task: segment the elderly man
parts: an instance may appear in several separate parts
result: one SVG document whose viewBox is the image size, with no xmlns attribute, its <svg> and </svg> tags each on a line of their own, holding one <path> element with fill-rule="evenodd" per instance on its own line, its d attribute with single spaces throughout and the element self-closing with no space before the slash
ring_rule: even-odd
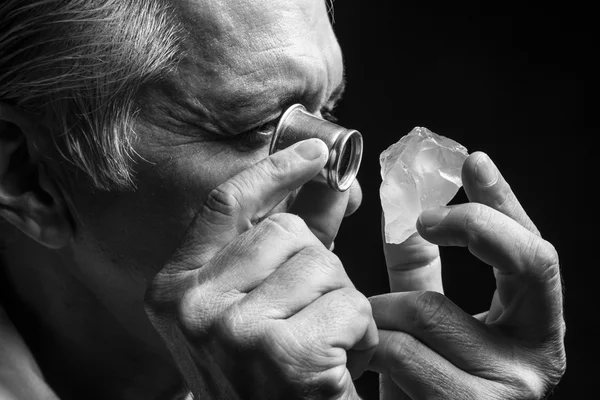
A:
<svg viewBox="0 0 600 400">
<path fill-rule="evenodd" d="M 471 203 L 425 211 L 417 224 L 419 234 L 386 252 L 392 292 L 368 300 L 355 288 L 330 248 L 343 218 L 356 210 L 362 197 L 357 183 L 347 192 L 335 192 L 316 178 L 328 158 L 324 142 L 309 138 L 269 157 L 268 146 L 279 117 L 291 104 L 300 103 L 317 116 L 329 116 L 344 87 L 342 59 L 323 0 L 88 0 L 4 0 L 0 6 L 0 200 L 2 251 L 2 303 L 10 317 L 0 317 L 0 393 L 5 399 L 85 399 L 270 398 L 357 398 L 353 380 L 368 368 L 382 374 L 382 397 L 424 399 L 541 399 L 556 385 L 565 368 L 561 283 L 556 251 L 540 235 L 489 158 L 481 152 L 470 155 L 462 171 L 465 189 Z M 473 318 L 443 297 L 437 245 L 467 246 L 474 255 L 494 267 L 498 287 L 489 311 Z"/>
</svg>

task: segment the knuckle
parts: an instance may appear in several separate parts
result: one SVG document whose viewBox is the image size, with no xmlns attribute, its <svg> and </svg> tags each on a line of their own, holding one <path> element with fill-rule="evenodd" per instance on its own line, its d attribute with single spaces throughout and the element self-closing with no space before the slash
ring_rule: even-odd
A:
<svg viewBox="0 0 600 400">
<path fill-rule="evenodd" d="M 183 239 L 181 245 L 173 253 L 164 268 L 171 273 L 178 273 L 183 274 L 197 269 L 203 265 L 205 261 L 203 260 L 202 255 L 195 246 L 196 242 L 196 235 L 186 235 Z M 170 276 L 167 280 L 170 284 L 172 280 Z"/>
<path fill-rule="evenodd" d="M 228 347 L 233 347 L 241 349 L 246 349 L 250 348 L 255 340 L 255 336 L 252 328 L 252 324 L 248 324 L 246 316 L 241 311 L 237 304 L 233 304 L 222 313 L 215 324 L 217 333 L 215 337 L 219 338 Z"/>
<path fill-rule="evenodd" d="M 211 221 L 220 220 L 224 218 L 228 220 L 232 219 L 241 209 L 241 205 L 239 199 L 239 188 L 229 180 L 214 189 L 209 193 L 200 213 L 203 219 Z"/>
<path fill-rule="evenodd" d="M 154 316 L 171 317 L 176 313 L 180 303 L 181 289 L 184 285 L 189 275 L 185 273 L 173 274 L 172 270 L 168 272 L 161 270 L 155 276 L 147 288 L 144 295 L 144 301 L 146 312 L 150 311 Z"/>
<path fill-rule="evenodd" d="M 306 246 L 298 253 L 299 257 L 307 261 L 306 265 L 318 270 L 326 275 L 336 275 L 344 270 L 341 260 L 333 253 L 327 250 L 321 245 L 316 245 L 312 246 Z"/>
<path fill-rule="evenodd" d="M 202 329 L 197 322 L 204 322 L 208 320 L 204 315 L 204 307 L 198 306 L 204 304 L 202 297 L 197 294 L 195 290 L 187 293 L 182 297 L 178 307 L 178 319 L 183 331 L 187 335 L 195 335 L 198 331 Z"/>
<path fill-rule="evenodd" d="M 271 215 L 264 219 L 261 223 L 267 230 L 272 230 L 278 234 L 282 234 L 285 236 L 298 237 L 302 235 L 307 229 L 305 222 L 301 218 L 296 215 L 288 213 L 277 213 Z"/>
<path fill-rule="evenodd" d="M 345 369 L 345 365 L 341 368 L 328 369 L 315 363 L 316 359 L 324 361 L 331 356 L 331 352 L 325 352 L 306 338 L 298 338 L 297 333 L 290 329 L 289 325 L 276 323 L 269 326 L 260 342 L 264 352 L 268 354 L 270 360 L 279 372 L 279 377 L 285 381 L 287 387 L 305 395 L 297 398 L 334 398 L 340 391 L 339 383 Z M 343 353 L 339 352 L 338 357 Z"/>
<path fill-rule="evenodd" d="M 533 277 L 543 282 L 547 282 L 560 276 L 559 258 L 555 247 L 550 243 L 532 234 L 525 248 L 528 255 L 528 264 L 534 268 L 526 268 L 534 275 Z"/>
<path fill-rule="evenodd" d="M 264 159 L 264 162 L 258 164 L 258 167 L 265 176 L 273 180 L 278 181 L 282 179 L 282 177 L 287 176 L 292 169 L 293 166 L 291 160 L 285 157 L 275 157 L 271 156 Z"/>
<path fill-rule="evenodd" d="M 278 323 L 281 321 L 266 320 L 257 324 L 254 330 L 256 331 L 260 331 L 260 334 L 256 334 L 255 337 L 256 344 L 257 349 L 265 353 L 273 352 L 276 349 L 289 352 L 291 345 L 288 347 L 284 347 L 286 340 L 285 336 L 281 334 L 283 331 Z"/>
<path fill-rule="evenodd" d="M 539 232 L 532 221 L 529 218 L 523 209 L 511 187 L 504 179 L 501 179 L 502 183 L 496 187 L 492 187 L 493 192 L 492 197 L 488 204 L 492 208 L 508 216 L 522 225 L 528 230 L 539 236 Z"/>
<path fill-rule="evenodd" d="M 204 340 L 209 341 L 222 350 L 224 356 L 233 361 L 245 365 L 252 360 L 261 360 L 267 365 L 279 368 L 293 360 L 293 349 L 295 343 L 291 343 L 290 338 L 281 337 L 276 323 L 260 317 L 260 311 L 250 309 L 235 303 L 222 313 L 216 321 L 213 327 L 207 334 Z"/>
<path fill-rule="evenodd" d="M 329 311 L 327 314 L 323 313 L 319 314 L 320 319 L 328 324 L 334 323 L 335 324 L 340 323 L 343 325 L 352 326 L 357 329 L 366 329 L 373 320 L 371 305 L 367 298 L 357 290 L 353 288 L 346 287 L 329 292 L 326 296 L 326 305 L 323 310 L 338 310 L 333 316 Z M 324 325 L 325 329 L 329 329 L 331 327 Z"/>
<path fill-rule="evenodd" d="M 561 342 L 556 346 L 544 347 L 544 351 L 540 353 L 540 349 L 531 350 L 527 351 L 527 356 L 523 361 L 515 360 L 508 365 L 497 377 L 502 377 L 498 382 L 503 384 L 503 386 L 510 389 L 514 398 L 535 400 L 544 399 L 549 395 L 559 382 L 566 370 L 566 358 L 563 344 Z"/>
<path fill-rule="evenodd" d="M 497 210 L 501 210 L 504 212 L 511 212 L 515 210 L 517 206 L 513 192 L 509 184 L 504 180 L 503 183 L 497 187 L 492 200 L 490 206 Z"/>
<path fill-rule="evenodd" d="M 475 241 L 482 231 L 490 230 L 492 214 L 490 208 L 481 204 L 475 203 L 468 203 L 467 211 L 464 216 L 464 225 L 468 235 L 469 241 Z"/>
<path fill-rule="evenodd" d="M 538 374 L 528 368 L 514 368 L 510 382 L 519 399 L 528 400 L 536 400 L 543 399 L 548 390 L 548 387 L 544 380 L 539 378 Z"/>
<path fill-rule="evenodd" d="M 372 310 L 370 301 L 362 293 L 357 290 L 353 288 L 347 288 L 339 291 L 342 298 L 347 304 L 349 303 L 355 312 L 357 317 L 363 318 L 367 316 L 367 320 L 364 322 L 370 322 L 372 314 Z"/>
<path fill-rule="evenodd" d="M 390 370 L 394 374 L 403 374 L 406 370 L 408 366 L 421 364 L 419 358 L 417 350 L 419 348 L 419 344 L 413 336 L 403 332 L 395 332 L 386 336 L 383 343 L 380 343 L 384 350 L 384 359 L 388 361 Z"/>
<path fill-rule="evenodd" d="M 438 292 L 428 291 L 419 293 L 415 298 L 412 309 L 410 313 L 413 324 L 421 331 L 431 331 L 439 328 L 445 323 L 448 317 L 446 309 L 447 297 Z"/>
<path fill-rule="evenodd" d="M 191 337 L 199 337 L 207 332 L 215 319 L 226 307 L 225 301 L 219 296 L 215 296 L 215 292 L 210 288 L 208 284 L 202 284 L 187 292 L 182 295 L 177 308 L 177 319 L 185 335 Z"/>
<path fill-rule="evenodd" d="M 145 304 L 149 306 L 153 309 L 166 303 L 172 303 L 171 288 L 164 282 L 168 279 L 164 277 L 166 275 L 163 271 L 159 271 L 146 289 L 144 299 Z"/>
<path fill-rule="evenodd" d="M 345 373 L 344 369 L 337 367 L 324 372 L 318 378 L 313 380 L 312 387 L 316 389 L 310 390 L 318 393 L 317 398 L 327 399 L 340 398 L 340 392 L 341 394 L 348 383 L 344 381 L 349 378 Z"/>
</svg>

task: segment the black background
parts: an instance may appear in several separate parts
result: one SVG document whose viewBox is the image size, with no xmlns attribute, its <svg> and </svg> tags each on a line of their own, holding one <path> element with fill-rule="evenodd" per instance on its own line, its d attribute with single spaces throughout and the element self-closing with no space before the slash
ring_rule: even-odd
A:
<svg viewBox="0 0 600 400">
<path fill-rule="evenodd" d="M 345 56 L 347 92 L 337 111 L 341 125 L 360 130 L 365 139 L 365 152 L 359 176 L 364 195 L 362 208 L 346 221 L 336 241 L 336 250 L 358 288 L 368 296 L 388 291 L 380 234 L 379 171 L 378 154 L 416 126 L 424 126 L 439 134 L 453 138 L 472 151 L 483 150 L 494 160 L 546 240 L 554 244 L 560 254 L 565 290 L 565 311 L 567 323 L 567 372 L 551 398 L 558 399 L 591 398 L 596 385 L 599 329 L 597 325 L 595 270 L 598 266 L 593 256 L 596 198 L 597 152 L 592 142 L 596 135 L 585 121 L 584 108 L 587 73 L 598 47 L 592 44 L 589 16 L 592 12 L 576 3 L 547 4 L 467 1 L 442 3 L 420 2 L 347 0 L 335 2 L 334 27 Z M 466 249 L 442 248 L 446 294 L 469 313 L 481 312 L 488 307 L 494 287 L 491 269 L 470 255 Z M 360 392 L 366 399 L 377 399 L 376 375 L 368 372 L 356 382 Z M 462 189 L 452 203 L 467 201 Z"/>
</svg>

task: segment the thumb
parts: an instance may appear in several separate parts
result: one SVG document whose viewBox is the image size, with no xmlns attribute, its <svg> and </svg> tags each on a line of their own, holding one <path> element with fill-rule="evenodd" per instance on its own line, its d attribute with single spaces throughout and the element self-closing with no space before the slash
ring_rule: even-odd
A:
<svg viewBox="0 0 600 400">
<path fill-rule="evenodd" d="M 289 210 L 290 213 L 298 215 L 302 218 L 313 233 L 326 247 L 330 248 L 337 234 L 346 212 L 349 195 L 349 191 L 341 192 L 336 191 L 330 188 L 322 177 L 319 174 L 316 178 L 308 182 L 303 185 Z"/>
<path fill-rule="evenodd" d="M 443 293 L 443 289 L 441 271 L 441 261 L 438 248 L 439 247 L 423 239 L 417 231 L 402 243 L 398 244 L 386 243 L 383 229 L 384 225 L 384 217 L 382 214 L 382 233 L 384 248 L 384 252 L 391 292 L 418 291 L 425 290 Z"/>
</svg>

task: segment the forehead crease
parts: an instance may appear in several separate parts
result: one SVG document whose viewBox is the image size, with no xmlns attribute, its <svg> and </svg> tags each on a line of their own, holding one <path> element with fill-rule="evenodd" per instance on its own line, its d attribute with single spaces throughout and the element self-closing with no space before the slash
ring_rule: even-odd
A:
<svg viewBox="0 0 600 400">
<path fill-rule="evenodd" d="M 294 45 L 300 35 L 309 41 L 323 40 L 324 26 L 330 27 L 326 14 L 324 0 L 183 0 L 180 4 L 180 14 L 191 40 L 188 42 L 189 50 L 196 53 L 205 60 L 222 61 L 236 55 L 231 49 L 244 48 L 257 54 L 275 49 Z"/>
<path fill-rule="evenodd" d="M 229 128 L 248 123 L 248 115 L 263 114 L 261 110 L 274 110 L 288 102 L 291 98 L 311 91 L 322 100 L 333 88 L 323 86 L 324 81 L 331 85 L 330 79 L 323 79 L 335 74 L 335 60 L 327 52 L 335 40 L 333 35 L 322 34 L 331 30 L 323 0 L 195 0 L 186 0 L 181 3 L 181 14 L 188 31 L 186 58 L 181 64 L 178 72 L 180 88 L 185 92 L 178 101 L 196 109 L 219 125 L 228 124 Z"/>
<path fill-rule="evenodd" d="M 280 104 L 287 102 L 294 92 L 301 90 L 305 85 L 303 77 L 306 67 L 296 58 L 276 49 L 266 52 L 249 54 L 224 64 L 217 63 L 208 65 L 202 60 L 195 60 L 180 70 L 177 79 L 179 88 L 178 101 L 198 110 L 216 124 L 230 130 L 240 125 L 261 121 L 248 121 L 249 116 L 262 117 L 265 110 L 276 110 Z"/>
</svg>

